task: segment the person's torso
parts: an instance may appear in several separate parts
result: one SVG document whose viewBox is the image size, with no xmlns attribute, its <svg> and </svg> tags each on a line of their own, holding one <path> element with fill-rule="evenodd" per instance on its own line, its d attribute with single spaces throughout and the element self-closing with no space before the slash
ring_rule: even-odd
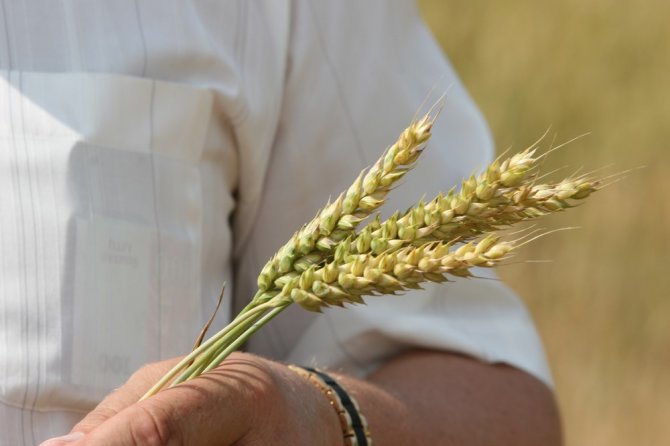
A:
<svg viewBox="0 0 670 446">
<path fill-rule="evenodd" d="M 218 319 L 219 326 L 254 293 L 255 276 L 267 257 L 327 200 L 349 184 L 358 171 L 377 157 L 409 121 L 431 88 L 453 86 L 435 138 L 441 144 L 425 154 L 426 159 L 389 204 L 400 209 L 428 194 L 451 185 L 491 155 L 491 142 L 484 122 L 408 1 L 352 4 L 273 1 L 154 1 L 91 1 L 54 3 L 49 1 L 4 2 L 0 4 L 0 322 L 0 433 L 0 445 L 29 445 L 59 432 L 146 362 L 186 353 L 214 305 L 223 281 L 228 281 L 227 301 Z M 295 311 L 275 321 L 249 343 L 250 350 L 279 359 L 289 354 L 314 315 Z"/>
</svg>

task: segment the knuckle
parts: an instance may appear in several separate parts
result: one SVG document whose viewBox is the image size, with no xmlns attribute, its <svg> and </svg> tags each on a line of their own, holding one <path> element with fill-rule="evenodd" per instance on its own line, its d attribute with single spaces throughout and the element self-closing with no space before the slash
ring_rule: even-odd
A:
<svg viewBox="0 0 670 446">
<path fill-rule="evenodd" d="M 155 406 L 138 405 L 135 409 L 128 428 L 130 437 L 132 438 L 133 444 L 145 446 L 163 446 L 171 444 L 181 444 L 175 434 L 177 431 L 174 427 L 167 412 Z"/>
<path fill-rule="evenodd" d="M 98 407 L 97 407 L 78 423 L 74 426 L 72 430 L 86 433 L 104 422 L 118 413 L 118 411 L 101 403 Z"/>
<path fill-rule="evenodd" d="M 268 412 L 284 407 L 286 403 L 285 398 L 286 396 L 282 390 L 281 383 L 277 383 L 278 377 L 268 371 L 259 374 L 253 382 L 247 383 L 244 387 L 245 398 L 250 406 L 252 417 L 256 420 L 261 420 L 266 419 L 270 415 Z"/>
<path fill-rule="evenodd" d="M 257 422 L 262 423 L 270 415 L 273 408 L 283 407 L 285 402 L 285 396 L 282 390 L 282 377 L 277 373 L 275 364 L 255 355 L 242 352 L 235 352 L 228 357 L 226 366 L 220 370 L 225 370 L 229 379 L 236 383 L 232 397 L 237 407 L 251 418 L 251 423 Z"/>
</svg>

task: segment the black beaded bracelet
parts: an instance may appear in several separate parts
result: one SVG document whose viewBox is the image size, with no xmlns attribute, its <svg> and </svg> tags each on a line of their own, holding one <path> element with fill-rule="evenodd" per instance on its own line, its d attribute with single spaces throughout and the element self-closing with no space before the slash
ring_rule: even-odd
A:
<svg viewBox="0 0 670 446">
<path fill-rule="evenodd" d="M 290 368 L 310 381 L 314 384 L 326 395 L 331 405 L 337 412 L 343 432 L 345 446 L 371 446 L 372 442 L 366 420 L 361 413 L 357 403 L 339 384 L 335 379 L 322 371 L 313 368 L 289 365 Z"/>
</svg>

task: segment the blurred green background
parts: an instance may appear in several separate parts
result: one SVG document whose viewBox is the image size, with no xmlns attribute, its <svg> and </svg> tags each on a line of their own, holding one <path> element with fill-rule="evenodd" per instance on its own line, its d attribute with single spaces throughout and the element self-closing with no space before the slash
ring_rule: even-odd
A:
<svg viewBox="0 0 670 446">
<path fill-rule="evenodd" d="M 670 2 L 659 0 L 565 0 L 561 1 L 515 0 L 500 2 L 481 0 L 419 0 L 424 16 L 488 120 L 499 148 L 521 149 L 535 141 L 551 125 L 550 136 L 565 141 L 588 131 L 592 134 L 551 155 L 545 170 L 569 166 L 560 173 L 568 174 L 583 166 L 586 171 L 607 166 L 605 173 L 614 173 L 641 166 L 647 166 L 592 197 L 586 205 L 542 223 L 548 228 L 578 225 L 581 229 L 551 235 L 524 248 L 517 260 L 551 260 L 551 263 L 517 263 L 500 268 L 499 274 L 526 299 L 543 337 L 554 374 L 563 418 L 567 445 L 670 445 L 670 252 L 670 88 Z"/>
</svg>

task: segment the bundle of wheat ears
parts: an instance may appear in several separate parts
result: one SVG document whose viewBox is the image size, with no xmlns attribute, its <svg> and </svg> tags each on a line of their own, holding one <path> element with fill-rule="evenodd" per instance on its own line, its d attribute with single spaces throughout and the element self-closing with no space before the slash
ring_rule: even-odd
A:
<svg viewBox="0 0 670 446">
<path fill-rule="evenodd" d="M 350 187 L 322 209 L 281 248 L 263 268 L 258 278 L 258 291 L 251 301 L 229 325 L 198 346 L 158 382 L 143 398 L 147 398 L 161 390 L 191 379 L 216 367 L 260 328 L 294 302 L 310 311 L 353 303 L 363 303 L 363 296 L 390 294 L 418 288 L 422 282 L 445 282 L 449 276 L 468 277 L 472 267 L 492 267 L 509 258 L 511 252 L 531 239 L 532 232 L 516 240 L 504 241 L 495 231 L 551 213 L 570 208 L 600 188 L 600 182 L 589 175 L 572 176 L 557 182 L 540 183 L 539 163 L 547 154 L 536 155 L 538 143 L 505 159 L 498 158 L 486 170 L 463 181 L 460 187 L 438 195 L 429 201 L 422 200 L 404 213 L 397 212 L 383 222 L 376 212 L 394 186 L 416 163 L 427 144 L 437 113 L 432 111 L 411 124 L 373 166 L 361 172 Z"/>
</svg>

